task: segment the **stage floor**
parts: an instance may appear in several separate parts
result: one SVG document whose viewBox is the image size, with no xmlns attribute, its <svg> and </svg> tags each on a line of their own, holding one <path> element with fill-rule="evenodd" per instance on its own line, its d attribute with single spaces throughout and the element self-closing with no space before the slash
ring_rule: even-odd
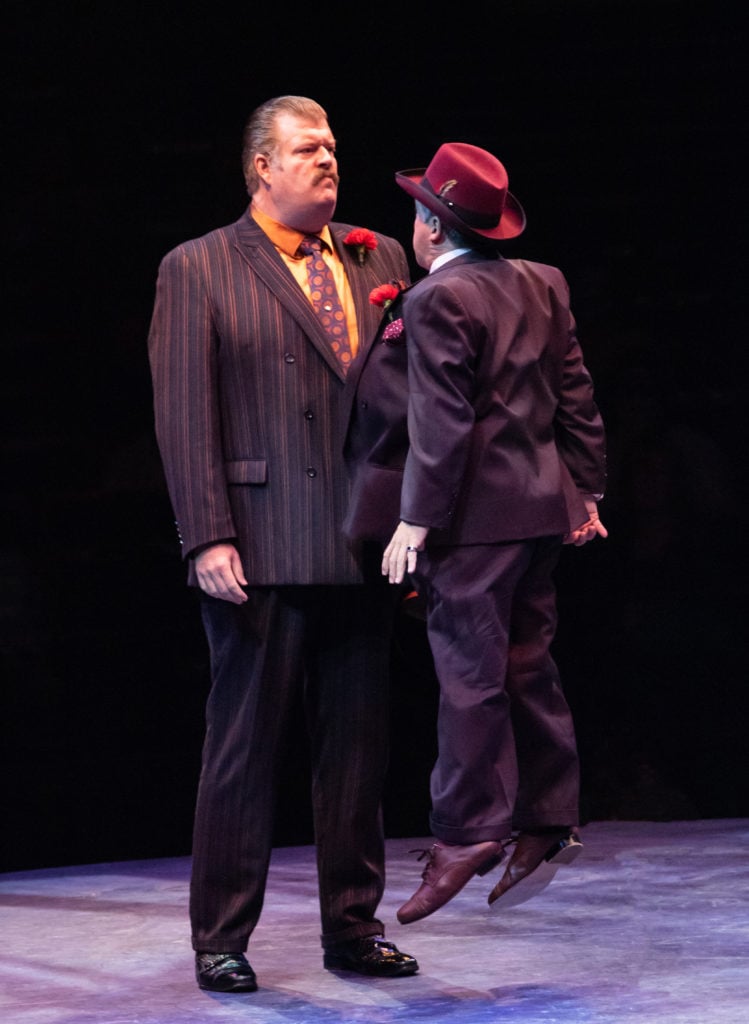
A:
<svg viewBox="0 0 749 1024">
<path fill-rule="evenodd" d="M 528 903 L 502 912 L 488 907 L 485 899 L 500 871 L 473 880 L 453 901 L 426 920 L 400 927 L 394 912 L 418 885 L 422 866 L 409 851 L 429 845 L 429 838 L 388 839 L 388 881 L 380 915 L 387 925 L 387 937 L 420 960 L 419 974 L 387 981 L 329 972 L 322 967 L 313 847 L 280 848 L 274 851 L 264 912 L 247 955 L 258 975 L 259 991 L 239 996 L 202 993 L 195 984 L 187 921 L 189 858 L 88 865 L 0 875 L 0 1020 L 5 1024 L 211 1024 L 245 1021 L 256 1024 L 389 1024 L 396 1021 L 463 1024 L 739 1024 L 749 1021 L 749 819 L 681 822 L 592 822 L 580 831 L 585 850 L 572 865 L 560 869 L 549 888 Z"/>
</svg>

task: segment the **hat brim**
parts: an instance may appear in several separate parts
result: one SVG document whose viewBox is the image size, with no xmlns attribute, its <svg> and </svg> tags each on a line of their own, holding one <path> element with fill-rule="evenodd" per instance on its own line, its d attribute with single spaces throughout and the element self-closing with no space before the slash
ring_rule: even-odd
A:
<svg viewBox="0 0 749 1024">
<path fill-rule="evenodd" d="M 441 219 L 467 236 L 481 240 L 500 241 L 514 238 L 522 233 L 526 225 L 525 213 L 519 201 L 508 191 L 506 195 L 504 208 L 498 224 L 490 229 L 478 229 L 472 227 L 459 217 L 437 196 L 430 190 L 426 189 L 422 184 L 427 168 L 420 168 L 396 172 L 395 177 L 396 183 L 410 195 L 438 215 Z"/>
</svg>

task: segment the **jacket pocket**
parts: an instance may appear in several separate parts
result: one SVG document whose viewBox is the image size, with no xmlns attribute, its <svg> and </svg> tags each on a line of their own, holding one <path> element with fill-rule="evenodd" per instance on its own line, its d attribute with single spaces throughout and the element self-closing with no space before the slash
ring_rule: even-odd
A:
<svg viewBox="0 0 749 1024">
<path fill-rule="evenodd" d="M 231 485 L 263 484 L 267 483 L 267 462 L 263 459 L 244 459 L 225 462 L 226 481 Z"/>
</svg>

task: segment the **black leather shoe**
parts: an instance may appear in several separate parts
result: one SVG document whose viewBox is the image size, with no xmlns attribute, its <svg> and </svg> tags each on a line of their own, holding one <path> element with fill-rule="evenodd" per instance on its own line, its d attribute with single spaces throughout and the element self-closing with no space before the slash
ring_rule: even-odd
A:
<svg viewBox="0 0 749 1024">
<path fill-rule="evenodd" d="M 533 832 L 521 832 L 515 841 L 516 846 L 504 873 L 489 895 L 488 902 L 490 906 L 500 901 L 502 910 L 521 904 L 544 890 L 551 882 L 560 866 L 571 863 L 581 851 L 583 846 L 576 832 L 568 827 L 555 830 L 550 829 Z"/>
<path fill-rule="evenodd" d="M 257 982 L 255 973 L 245 957 L 242 953 L 197 953 L 195 959 L 196 978 L 200 989 L 218 992 L 252 992 L 257 990 Z"/>
<path fill-rule="evenodd" d="M 325 969 L 331 970 L 352 971 L 360 974 L 381 977 L 398 977 L 416 974 L 420 966 L 413 956 L 400 952 L 394 944 L 385 940 L 383 936 L 369 936 L 347 942 L 325 951 L 323 961 Z"/>
</svg>

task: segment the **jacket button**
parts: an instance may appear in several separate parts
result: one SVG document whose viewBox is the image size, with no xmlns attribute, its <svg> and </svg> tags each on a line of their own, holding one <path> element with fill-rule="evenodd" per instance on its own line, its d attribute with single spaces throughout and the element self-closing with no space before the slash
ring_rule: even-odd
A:
<svg viewBox="0 0 749 1024">
<path fill-rule="evenodd" d="M 313 420 L 314 416 L 313 412 L 309 409 L 308 409 L 304 411 L 304 418 L 308 420 Z"/>
<path fill-rule="evenodd" d="M 291 353 L 286 352 L 284 356 L 284 361 L 288 364 L 295 363 L 295 356 Z"/>
<path fill-rule="evenodd" d="M 306 475 L 311 478 L 312 478 L 316 477 L 317 473 L 316 469 L 312 467 L 308 467 L 306 471 Z"/>
</svg>

